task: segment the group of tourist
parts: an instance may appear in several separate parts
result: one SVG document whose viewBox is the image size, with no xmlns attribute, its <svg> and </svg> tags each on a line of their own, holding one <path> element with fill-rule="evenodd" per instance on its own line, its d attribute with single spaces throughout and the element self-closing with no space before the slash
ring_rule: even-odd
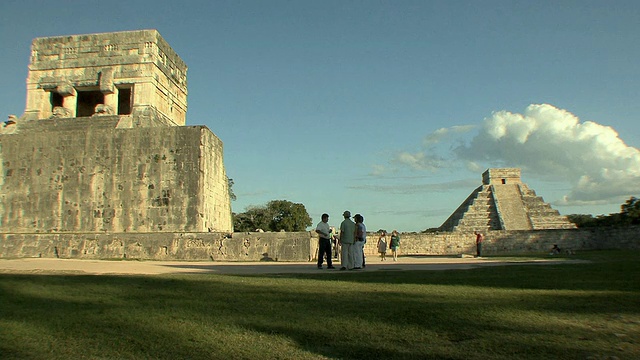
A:
<svg viewBox="0 0 640 360">
<path fill-rule="evenodd" d="M 343 213 L 344 219 L 340 226 L 339 236 L 336 236 L 334 229 L 328 225 L 329 214 L 322 214 L 322 220 L 317 226 L 316 231 L 319 235 L 319 247 L 317 267 L 322 270 L 323 261 L 326 254 L 327 259 L 328 269 L 336 269 L 332 264 L 332 239 L 337 239 L 337 245 L 341 245 L 341 251 L 340 256 L 341 266 L 340 270 L 365 269 L 365 265 L 364 247 L 366 243 L 366 228 L 364 224 L 364 219 L 362 215 L 356 214 L 353 218 L 355 222 L 351 220 L 351 214 L 348 210 Z M 397 230 L 393 230 L 388 240 L 386 231 L 381 231 L 380 235 L 377 242 L 377 249 L 380 255 L 381 261 L 386 261 L 386 256 L 387 248 L 391 249 L 393 257 L 393 261 L 397 261 L 398 251 L 400 244 L 400 237 Z M 482 257 L 482 249 L 485 236 L 481 231 L 474 231 L 475 236 L 476 254 L 478 258 Z M 554 244 L 550 251 L 549 255 L 559 255 L 563 252 L 556 243 Z M 566 254 L 571 255 L 575 253 L 573 250 L 565 249 Z"/>
<path fill-rule="evenodd" d="M 343 214 L 344 219 L 341 223 L 337 237 L 337 242 L 341 249 L 340 257 L 341 265 L 340 270 L 354 270 L 366 268 L 366 258 L 364 254 L 364 247 L 367 241 L 367 231 L 364 222 L 364 217 L 360 214 L 356 214 L 352 221 L 350 211 L 345 211 Z M 329 215 L 325 213 L 321 217 L 321 221 L 316 228 L 316 232 L 319 236 L 319 245 L 317 265 L 318 269 L 322 269 L 325 256 L 327 260 L 327 269 L 335 269 L 332 262 L 332 241 L 336 236 L 332 227 L 328 225 Z M 400 242 L 400 238 L 398 232 L 394 230 L 391 237 L 389 246 L 392 250 L 394 261 L 397 261 L 397 251 Z M 377 247 L 381 255 L 382 260 L 386 260 L 386 253 L 387 245 L 386 234 L 384 230 L 378 240 Z"/>
<path fill-rule="evenodd" d="M 400 243 L 400 238 L 397 230 L 393 230 L 391 234 L 390 240 L 390 244 L 387 243 L 387 235 L 385 231 L 382 231 L 380 236 L 378 240 L 377 247 L 379 254 L 380 252 L 381 261 L 386 261 L 386 256 L 387 246 L 391 249 L 394 261 L 397 261 L 397 251 L 399 247 Z"/>
</svg>

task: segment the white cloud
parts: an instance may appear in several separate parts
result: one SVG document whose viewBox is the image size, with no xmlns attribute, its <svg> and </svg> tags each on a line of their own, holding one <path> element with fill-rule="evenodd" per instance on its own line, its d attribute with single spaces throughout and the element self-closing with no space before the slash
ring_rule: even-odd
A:
<svg viewBox="0 0 640 360">
<path fill-rule="evenodd" d="M 415 170 L 424 170 L 433 171 L 443 166 L 442 161 L 439 157 L 433 155 L 429 156 L 424 152 L 419 151 L 414 153 L 404 152 L 398 153 L 394 159 L 393 158 L 394 162 L 403 165 L 407 166 Z"/>
<path fill-rule="evenodd" d="M 373 164 L 375 165 L 372 165 L 372 169 L 370 173 L 371 176 L 380 176 L 386 173 L 386 167 L 382 165 L 377 164 Z"/>
<path fill-rule="evenodd" d="M 613 128 L 590 121 L 581 122 L 574 114 L 547 104 L 532 104 L 521 114 L 504 111 L 495 112 L 483 121 L 480 131 L 471 141 L 457 146 L 449 157 L 463 163 L 469 170 L 497 166 L 520 167 L 527 176 L 570 183 L 571 189 L 560 203 L 577 205 L 607 203 L 619 203 L 620 199 L 640 193 L 640 150 L 625 144 Z M 434 148 L 425 148 L 423 152 L 405 153 L 396 160 L 415 169 L 426 169 L 433 170 L 439 167 L 450 166 L 451 161 L 443 161 L 444 156 L 434 156 Z M 470 126 L 439 129 L 425 138 L 424 147 L 439 142 L 447 135 L 470 131 Z"/>
<path fill-rule="evenodd" d="M 465 134 L 477 128 L 477 125 L 461 125 L 447 128 L 441 128 L 424 137 L 422 144 L 424 149 L 413 152 L 399 152 L 392 158 L 390 162 L 392 166 L 388 169 L 377 165 L 377 171 L 372 174 L 377 175 L 383 174 L 381 170 L 392 171 L 399 167 L 407 167 L 417 171 L 428 171 L 433 172 L 451 165 L 452 157 L 454 154 L 450 153 L 453 144 L 459 143 L 460 135 Z M 443 148 L 447 149 L 448 154 L 444 154 Z"/>
<path fill-rule="evenodd" d="M 454 135 L 470 132 L 477 127 L 474 125 L 463 125 L 461 126 L 454 126 L 447 128 L 441 128 L 430 134 L 426 136 L 423 141 L 423 145 L 427 147 L 433 145 L 440 143 L 442 140 Z"/>
</svg>

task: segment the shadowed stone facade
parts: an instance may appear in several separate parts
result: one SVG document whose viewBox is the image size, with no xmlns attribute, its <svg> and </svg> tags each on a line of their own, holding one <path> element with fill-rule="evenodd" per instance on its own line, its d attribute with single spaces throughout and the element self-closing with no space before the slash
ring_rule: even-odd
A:
<svg viewBox="0 0 640 360">
<path fill-rule="evenodd" d="M 483 184 L 475 190 L 472 193 L 440 227 L 440 231 L 460 231 L 515 230 L 573 229 L 577 227 L 554 209 L 525 184 L 521 180 L 519 168 L 493 168 L 484 172 L 482 176 Z"/>
<path fill-rule="evenodd" d="M 223 160 L 223 143 L 205 126 L 185 126 L 187 103 L 186 65 L 154 29 L 126 32 L 41 38 L 33 40 L 27 87 L 26 112 L 19 118 L 13 118 L 0 128 L 0 224 L 3 233 L 65 233 L 220 232 L 232 232 L 231 210 L 227 180 Z"/>
</svg>

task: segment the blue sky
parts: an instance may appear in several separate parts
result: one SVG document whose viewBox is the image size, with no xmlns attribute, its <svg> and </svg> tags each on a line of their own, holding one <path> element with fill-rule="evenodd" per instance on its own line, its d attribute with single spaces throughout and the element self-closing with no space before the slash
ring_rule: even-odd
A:
<svg viewBox="0 0 640 360">
<path fill-rule="evenodd" d="M 439 226 L 481 182 L 481 173 L 489 167 L 521 167 L 523 181 L 563 214 L 606 214 L 620 212 L 620 205 L 631 196 L 640 196 L 640 100 L 640 3 L 636 1 L 183 1 L 57 1 L 5 0 L 0 3 L 0 114 L 23 114 L 31 39 L 40 37 L 156 28 L 188 66 L 188 125 L 206 125 L 224 142 L 226 172 L 235 181 L 234 191 L 239 199 L 231 204 L 235 213 L 278 198 L 304 204 L 316 224 L 324 211 L 330 214 L 330 225 L 338 225 L 343 210 L 362 213 L 369 229 L 416 231 Z"/>
</svg>

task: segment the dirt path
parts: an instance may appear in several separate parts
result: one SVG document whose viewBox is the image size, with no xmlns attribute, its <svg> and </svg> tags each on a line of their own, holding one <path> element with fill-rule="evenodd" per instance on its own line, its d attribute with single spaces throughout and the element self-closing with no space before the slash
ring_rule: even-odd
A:
<svg viewBox="0 0 640 360">
<path fill-rule="evenodd" d="M 0 273 L 51 274 L 94 274 L 145 275 L 183 273 L 242 274 L 314 273 L 347 272 L 327 269 L 319 270 L 314 262 L 217 262 L 207 261 L 197 262 L 175 261 L 120 261 L 98 260 L 61 259 L 39 258 L 27 258 L 25 259 L 0 259 Z M 462 269 L 470 269 L 485 266 L 494 266 L 524 264 L 564 264 L 581 262 L 580 260 L 560 259 L 522 260 L 504 260 L 488 258 L 453 258 L 418 256 L 399 257 L 398 262 L 388 261 L 382 262 L 378 259 L 368 260 L 366 269 L 357 271 L 439 270 Z"/>
</svg>

